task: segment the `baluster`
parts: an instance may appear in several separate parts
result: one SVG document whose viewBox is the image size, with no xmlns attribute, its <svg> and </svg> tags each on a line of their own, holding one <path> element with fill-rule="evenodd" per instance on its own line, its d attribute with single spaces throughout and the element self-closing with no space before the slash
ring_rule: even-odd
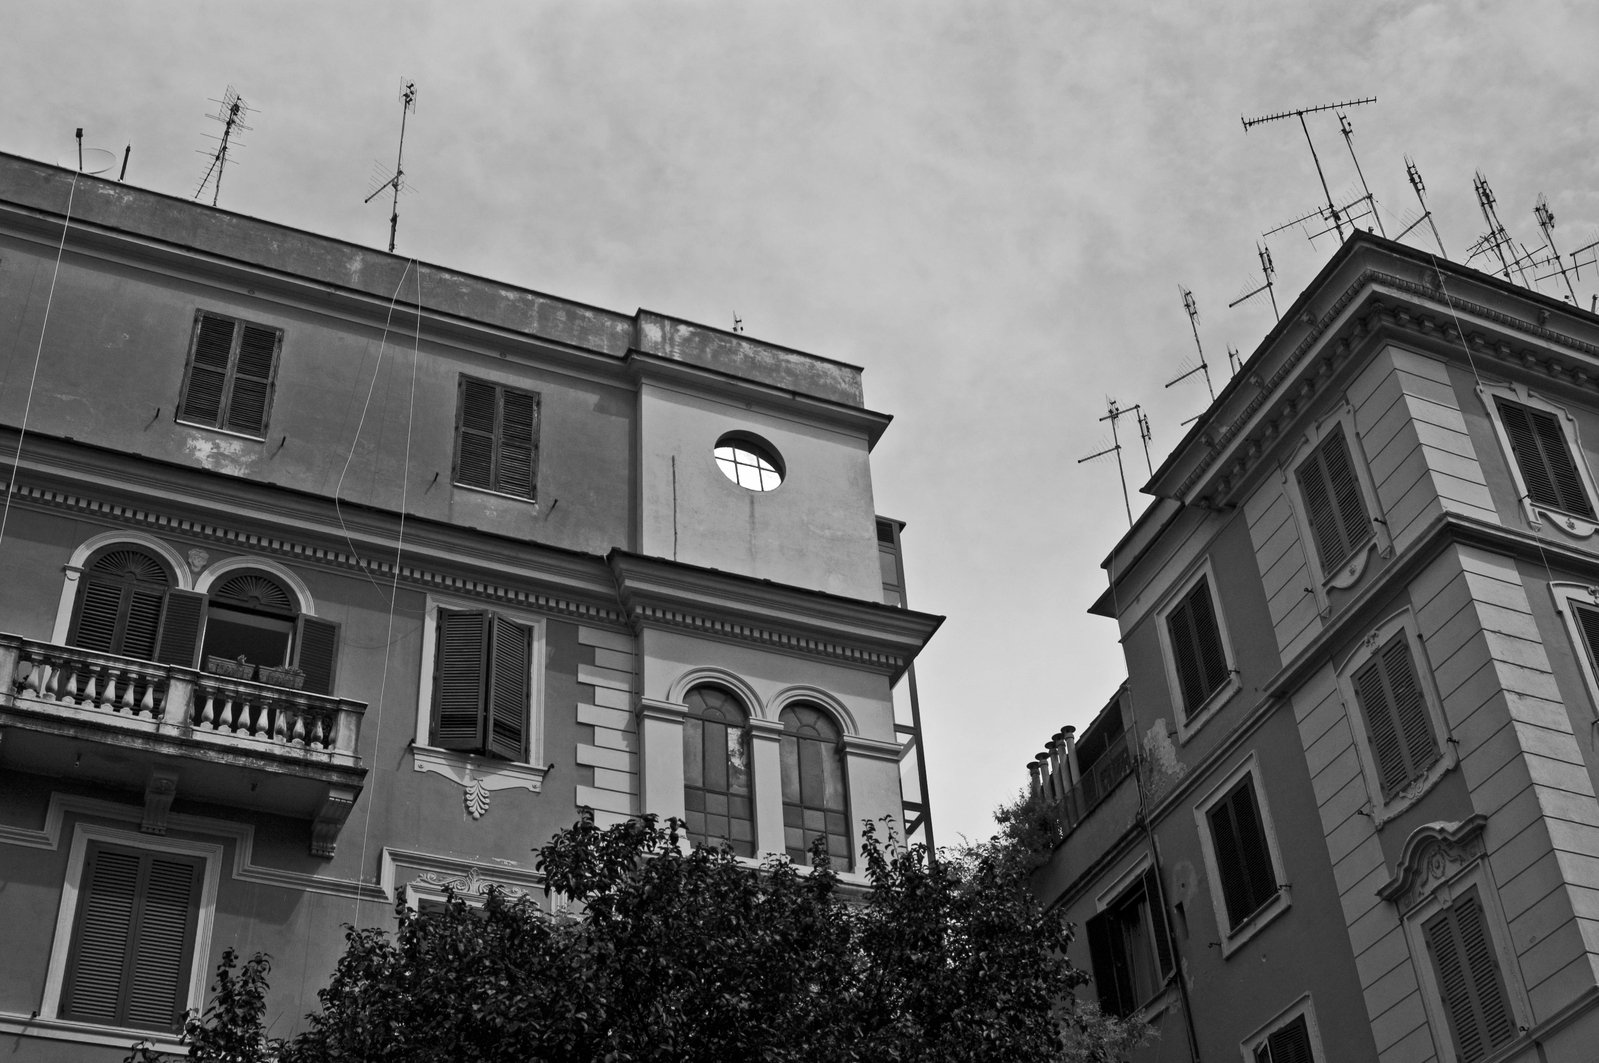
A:
<svg viewBox="0 0 1599 1063">
<path fill-rule="evenodd" d="M 293 727 L 290 736 L 290 743 L 304 743 L 306 739 L 305 721 L 304 714 L 300 712 L 296 712 Z"/>
<path fill-rule="evenodd" d="M 47 676 L 46 667 L 42 661 L 30 659 L 24 662 L 29 667 L 21 682 L 21 690 L 26 694 L 40 695 Z"/>
<path fill-rule="evenodd" d="M 274 742 L 283 743 L 287 741 L 288 719 L 292 710 L 286 705 L 279 707 L 273 715 L 273 721 L 271 737 Z"/>
<path fill-rule="evenodd" d="M 215 694 L 213 688 L 207 687 L 203 689 L 204 703 L 198 722 L 201 727 L 214 730 L 216 721 L 215 708 Z"/>
<path fill-rule="evenodd" d="M 49 673 L 41 694 L 49 700 L 60 700 L 60 693 L 63 682 L 63 665 L 59 660 L 51 660 L 49 664 Z"/>
<path fill-rule="evenodd" d="M 326 749 L 330 745 L 331 739 L 330 718 L 319 714 L 316 718 L 316 725 L 315 729 L 316 735 L 314 744 L 317 748 Z"/>
</svg>

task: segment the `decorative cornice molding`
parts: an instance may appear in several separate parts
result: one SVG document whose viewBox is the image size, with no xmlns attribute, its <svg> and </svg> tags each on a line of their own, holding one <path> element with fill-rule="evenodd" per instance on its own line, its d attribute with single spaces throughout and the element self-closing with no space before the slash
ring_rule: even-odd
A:
<svg viewBox="0 0 1599 1063">
<path fill-rule="evenodd" d="M 1489 818 L 1484 814 L 1478 813 L 1460 822 L 1433 822 L 1417 827 L 1407 838 L 1392 878 L 1377 890 L 1378 896 L 1404 910 L 1429 895 L 1447 880 L 1482 857 L 1485 852 L 1483 834 Z"/>
</svg>

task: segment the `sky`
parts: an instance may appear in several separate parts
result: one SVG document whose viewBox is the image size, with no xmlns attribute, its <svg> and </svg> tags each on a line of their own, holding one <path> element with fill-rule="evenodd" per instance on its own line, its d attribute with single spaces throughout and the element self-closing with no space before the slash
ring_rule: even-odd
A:
<svg viewBox="0 0 1599 1063">
<path fill-rule="evenodd" d="M 417 83 L 417 110 L 408 121 L 397 253 L 622 312 L 642 307 L 728 329 L 736 313 L 749 336 L 864 366 L 867 404 L 896 419 L 872 455 L 877 512 L 903 520 L 909 604 L 949 618 L 916 664 L 939 843 L 990 835 L 993 810 L 1026 784 L 1026 764 L 1059 727 L 1090 721 L 1125 675 L 1113 621 L 1085 614 L 1106 583 L 1101 563 L 1128 526 L 1114 455 L 1077 461 L 1111 444 L 1106 400 L 1145 409 L 1156 467 L 1208 401 L 1201 373 L 1166 387 L 1200 359 L 1180 291 L 1194 294 L 1199 339 L 1217 392 L 1228 377 L 1228 347 L 1247 358 L 1275 320 L 1265 293 L 1227 308 L 1262 280 L 1257 245 L 1271 251 L 1277 304 L 1286 308 L 1337 246 L 1315 223 L 1262 235 L 1326 204 L 1297 118 L 1243 126 L 1242 119 L 1374 97 L 1375 102 L 1305 116 L 1335 202 L 1362 197 L 1362 173 L 1389 237 L 1420 217 L 1404 158 L 1414 159 L 1446 254 L 1459 263 L 1485 229 L 1472 174 L 1486 175 L 1505 229 L 1532 249 L 1543 244 L 1532 208 L 1546 194 L 1562 252 L 1599 240 L 1597 16 L 1582 0 L 1106 3 L 1080 0 L 528 0 L 443 3 L 0 0 L 0 152 L 73 164 L 78 126 L 87 145 L 129 154 L 127 182 L 170 195 L 194 196 L 220 124 L 207 118 L 230 85 L 246 100 L 250 128 L 223 174 L 220 207 L 378 248 L 387 245 L 388 205 L 361 200 L 394 169 L 402 82 Z M 1132 420 L 1119 422 L 1135 515 L 1148 469 Z M 1591 269 L 1576 285 L 1585 305 L 1599 287 Z M 1437 251 L 1425 222 L 1405 242 Z M 1360 174 L 1338 127 L 1345 113 Z"/>
</svg>

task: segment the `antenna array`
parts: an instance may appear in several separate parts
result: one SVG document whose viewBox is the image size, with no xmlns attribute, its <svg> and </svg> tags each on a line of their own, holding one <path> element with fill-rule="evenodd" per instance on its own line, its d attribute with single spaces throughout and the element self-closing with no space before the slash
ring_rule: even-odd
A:
<svg viewBox="0 0 1599 1063">
<path fill-rule="evenodd" d="M 1203 373 L 1210 399 L 1214 401 L 1215 396 L 1206 359 L 1197 331 L 1198 311 L 1196 302 L 1191 291 L 1179 285 L 1185 311 L 1188 315 L 1199 359 L 1198 365 L 1184 372 L 1176 378 L 1168 382 L 1164 387 L 1169 388 L 1198 372 Z"/>
<path fill-rule="evenodd" d="M 391 212 L 388 251 L 392 253 L 395 249 L 398 217 L 397 203 L 400 192 L 405 187 L 403 165 L 403 148 L 407 116 L 416 110 L 417 87 L 413 81 L 403 80 L 400 98 L 402 102 L 402 118 L 395 171 L 392 176 L 384 180 L 365 198 L 364 203 L 369 203 L 386 188 L 392 188 L 393 195 Z"/>
<path fill-rule="evenodd" d="M 1299 118 L 1327 203 L 1325 215 L 1331 222 L 1341 242 L 1343 237 L 1344 214 L 1333 200 L 1305 119 L 1305 115 L 1319 112 L 1353 107 L 1376 102 L 1375 96 L 1285 111 L 1251 118 L 1240 118 L 1246 133 L 1253 126 L 1291 117 Z M 1353 156 L 1353 147 L 1347 128 L 1347 119 L 1340 113 L 1340 125 Z"/>
<path fill-rule="evenodd" d="M 1107 397 L 1107 414 L 1097 419 L 1101 422 L 1110 421 L 1113 441 L 1111 445 L 1078 460 L 1078 465 L 1114 453 L 1117 462 L 1126 513 L 1131 527 L 1132 519 L 1128 489 L 1121 454 L 1117 424 L 1120 418 L 1129 414 L 1134 414 L 1143 445 L 1147 465 L 1152 476 L 1152 464 L 1149 451 L 1149 443 L 1152 436 L 1147 418 L 1138 404 L 1122 408 L 1114 397 Z"/>
<path fill-rule="evenodd" d="M 209 137 L 218 141 L 217 147 L 209 152 L 204 149 L 199 150 L 210 157 L 210 164 L 193 198 L 198 201 L 209 183 L 213 192 L 212 206 L 217 206 L 224 169 L 228 160 L 230 148 L 240 147 L 239 139 L 242 133 L 250 131 L 252 127 L 245 123 L 244 116 L 253 111 L 231 85 L 226 90 L 222 99 L 210 101 L 218 104 L 217 112 L 206 116 L 223 124 L 223 133 L 218 137 Z"/>
</svg>

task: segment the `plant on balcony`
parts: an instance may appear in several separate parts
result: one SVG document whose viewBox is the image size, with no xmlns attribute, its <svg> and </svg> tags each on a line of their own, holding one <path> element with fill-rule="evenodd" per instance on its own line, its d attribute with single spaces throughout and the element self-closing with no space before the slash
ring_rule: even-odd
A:
<svg viewBox="0 0 1599 1063">
<path fill-rule="evenodd" d="M 206 659 L 205 671 L 230 679 L 249 681 L 254 678 L 256 666 L 243 655 L 239 655 L 236 660 L 214 655 L 209 655 Z"/>
<path fill-rule="evenodd" d="M 290 666 L 273 666 L 261 665 L 258 670 L 258 681 L 264 684 L 291 689 L 302 689 L 305 679 L 305 674 L 303 670 Z"/>
<path fill-rule="evenodd" d="M 570 917 L 547 915 L 529 898 L 512 899 L 491 889 L 481 910 L 452 895 L 443 910 L 419 913 L 400 903 L 396 932 L 349 928 L 344 952 L 304 1032 L 278 1041 L 262 1037 L 265 998 L 219 973 L 220 999 L 188 1033 L 192 1059 L 250 1063 L 501 1061 L 765 1060 L 783 1061 L 908 1059 L 970 1063 L 1107 1063 L 1124 1049 L 1123 1028 L 1075 1005 L 1070 993 L 1088 979 L 1065 958 L 1072 931 L 1059 915 L 1046 912 L 987 846 L 973 846 L 931 862 L 921 846 L 907 848 L 865 825 L 862 868 L 871 887 L 863 893 L 842 886 L 820 846 L 807 873 L 779 856 L 754 869 L 725 849 L 681 850 L 678 824 L 645 818 L 601 829 L 588 814 L 539 851 L 538 865 L 553 893 L 582 904 Z"/>
</svg>

